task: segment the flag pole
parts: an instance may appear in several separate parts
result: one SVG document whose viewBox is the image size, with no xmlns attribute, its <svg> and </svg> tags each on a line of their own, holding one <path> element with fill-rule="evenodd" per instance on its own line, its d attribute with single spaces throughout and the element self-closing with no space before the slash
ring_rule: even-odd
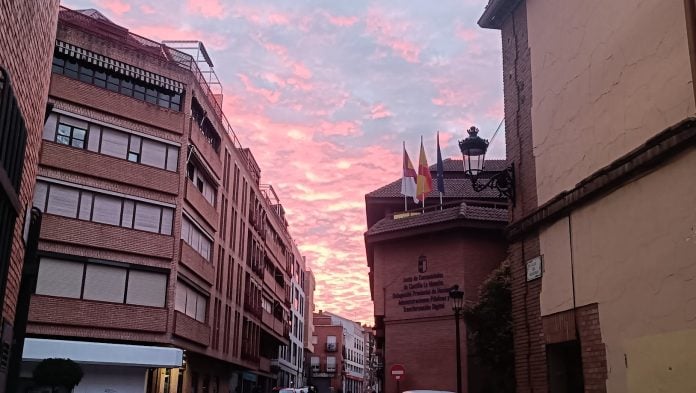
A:
<svg viewBox="0 0 696 393">
<path fill-rule="evenodd" d="M 404 195 L 404 211 L 405 213 L 408 209 L 407 206 L 407 197 L 408 196 Z M 405 153 L 405 141 L 401 141 L 403 142 L 403 150 Z M 403 177 L 402 178 L 402 183 L 403 181 Z M 401 175 L 403 176 L 403 174 Z M 403 169 L 402 170 L 403 172 Z"/>
</svg>

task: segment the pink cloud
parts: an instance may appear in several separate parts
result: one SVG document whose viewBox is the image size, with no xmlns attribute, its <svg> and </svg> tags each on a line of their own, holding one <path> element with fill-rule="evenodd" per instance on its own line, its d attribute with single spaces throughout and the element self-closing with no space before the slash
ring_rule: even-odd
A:
<svg viewBox="0 0 696 393">
<path fill-rule="evenodd" d="M 131 10 L 130 4 L 122 0 L 102 0 L 98 2 L 98 7 L 104 8 L 113 13 L 120 16 Z"/>
<path fill-rule="evenodd" d="M 243 74 L 237 74 L 240 79 L 244 85 L 246 91 L 259 95 L 266 99 L 269 103 L 277 103 L 280 96 L 280 92 L 262 88 L 259 88 L 253 85 L 253 84 L 247 76 Z"/>
<path fill-rule="evenodd" d="M 455 30 L 455 35 L 459 38 L 466 42 L 474 42 L 480 39 L 480 34 L 478 30 L 473 28 L 466 28 L 460 25 L 458 25 Z"/>
<path fill-rule="evenodd" d="M 349 17 L 345 16 L 335 16 L 327 13 L 327 18 L 330 23 L 336 26 L 344 27 L 348 27 L 353 25 L 358 22 L 358 18 L 354 16 Z"/>
<path fill-rule="evenodd" d="M 143 4 L 139 6 L 140 11 L 144 14 L 154 14 L 156 11 L 153 7 L 147 4 Z"/>
<path fill-rule="evenodd" d="M 410 22 L 387 17 L 385 12 L 375 9 L 371 9 L 368 13 L 366 24 L 366 30 L 375 40 L 379 44 L 387 47 L 397 54 L 406 61 L 412 63 L 418 63 L 420 55 L 421 49 L 420 45 L 405 38 L 406 34 L 413 29 Z"/>
<path fill-rule="evenodd" d="M 392 116 L 392 113 L 388 110 L 384 104 L 380 103 L 380 104 L 375 105 L 369 110 L 371 111 L 370 116 L 371 119 L 379 119 L 386 118 Z"/>
<path fill-rule="evenodd" d="M 225 15 L 225 10 L 220 0 L 187 0 L 185 8 L 187 12 L 200 15 L 207 18 L 217 18 L 222 19 Z"/>
<path fill-rule="evenodd" d="M 146 24 L 139 26 L 135 26 L 130 30 L 135 33 L 156 41 L 175 40 L 198 40 L 204 43 L 209 49 L 222 50 L 226 49 L 228 43 L 226 37 L 220 34 L 191 29 L 191 27 L 183 26 L 151 25 Z"/>
</svg>

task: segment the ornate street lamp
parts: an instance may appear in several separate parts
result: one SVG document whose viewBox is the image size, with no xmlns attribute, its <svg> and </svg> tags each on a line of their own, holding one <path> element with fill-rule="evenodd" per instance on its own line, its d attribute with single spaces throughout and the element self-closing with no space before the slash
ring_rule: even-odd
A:
<svg viewBox="0 0 696 393">
<path fill-rule="evenodd" d="M 459 285 L 454 285 L 450 290 L 449 294 L 452 304 L 452 309 L 454 313 L 456 329 L 456 365 L 457 387 L 457 393 L 462 393 L 461 368 L 461 356 L 460 329 L 459 320 L 464 308 L 464 292 L 459 290 Z"/>
<path fill-rule="evenodd" d="M 465 175 L 470 178 L 474 191 L 479 192 L 487 188 L 495 189 L 503 196 L 507 197 L 514 204 L 515 200 L 514 177 L 514 165 L 510 165 L 502 171 L 495 173 L 490 176 L 482 176 L 488 173 L 484 171 L 485 167 L 485 156 L 490 141 L 481 138 L 477 135 L 480 129 L 472 126 L 466 132 L 470 135 L 463 140 L 458 141 L 463 157 Z M 479 177 L 489 180 L 485 183 L 479 184 Z"/>
</svg>

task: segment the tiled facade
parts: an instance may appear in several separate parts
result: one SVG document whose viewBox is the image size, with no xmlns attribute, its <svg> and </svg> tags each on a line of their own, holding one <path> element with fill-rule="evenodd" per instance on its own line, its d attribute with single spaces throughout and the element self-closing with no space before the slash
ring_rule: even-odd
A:
<svg viewBox="0 0 696 393">
<path fill-rule="evenodd" d="M 292 282 L 300 283 L 305 264 L 289 233 L 282 206 L 271 187 L 260 185 L 260 170 L 249 149 L 242 148 L 191 57 L 181 51 L 130 33 L 93 10 L 77 11 L 61 8 L 55 45 L 49 100 L 55 107 L 44 128 L 35 204 L 44 212 L 41 232 L 39 280 L 30 311 L 29 334 L 35 337 L 123 342 L 184 348 L 186 361 L 181 369 L 152 369 L 148 374 L 148 392 L 214 392 L 268 390 L 276 385 L 276 375 L 270 361 L 278 356 L 278 346 L 290 344 L 294 288 Z M 49 270 L 62 273 L 52 281 Z M 98 295 L 89 290 L 94 285 L 102 289 Z"/>
</svg>

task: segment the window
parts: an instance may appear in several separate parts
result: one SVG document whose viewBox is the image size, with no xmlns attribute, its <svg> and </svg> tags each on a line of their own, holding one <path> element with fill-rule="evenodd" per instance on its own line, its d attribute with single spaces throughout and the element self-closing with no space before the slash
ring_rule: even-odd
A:
<svg viewBox="0 0 696 393">
<path fill-rule="evenodd" d="M 33 204 L 44 212 L 66 217 L 129 228 L 167 235 L 171 235 L 174 209 L 146 202 L 133 200 L 119 196 L 110 195 L 43 181 L 37 181 Z"/>
<path fill-rule="evenodd" d="M 175 309 L 180 312 L 185 314 L 192 318 L 204 323 L 206 322 L 206 314 L 208 298 L 207 296 L 189 286 L 181 281 L 177 281 Z"/>
<path fill-rule="evenodd" d="M 127 160 L 138 163 L 140 162 L 141 150 L 141 144 L 142 140 L 139 136 L 131 135 L 128 150 Z"/>
<path fill-rule="evenodd" d="M 86 60 L 78 60 L 71 58 L 66 58 L 57 53 L 53 57 L 52 72 L 58 74 L 62 74 L 70 78 L 79 80 L 83 82 L 143 101 L 176 111 L 180 111 L 182 94 L 174 92 L 162 87 L 148 84 L 140 80 L 133 79 L 129 77 L 87 62 Z"/>
<path fill-rule="evenodd" d="M 213 182 L 209 180 L 202 170 L 197 167 L 193 162 L 189 162 L 187 166 L 187 177 L 204 197 L 211 205 L 215 206 L 216 192 L 216 187 Z"/>
<path fill-rule="evenodd" d="M 117 130 L 62 114 L 52 113 L 44 125 L 43 139 L 66 145 L 84 149 L 133 162 L 171 171 L 176 171 L 178 164 L 178 158 L 179 147 L 156 140 L 122 131 Z"/>
<path fill-rule="evenodd" d="M 55 140 L 57 143 L 71 146 L 83 149 L 86 147 L 85 142 L 87 131 L 88 130 L 76 127 L 66 124 L 60 123 L 59 122 Z"/>
<path fill-rule="evenodd" d="M 310 358 L 310 362 L 311 366 L 313 372 L 319 372 L 320 366 L 320 358 L 317 356 L 313 356 Z"/>
<path fill-rule="evenodd" d="M 41 257 L 36 289 L 36 294 L 90 300 L 158 307 L 165 307 L 167 283 L 167 273 L 140 270 L 129 267 L 73 261 L 46 257 Z"/>
<path fill-rule="evenodd" d="M 333 356 L 327 356 L 326 361 L 326 372 L 336 372 L 336 358 Z"/>
<path fill-rule="evenodd" d="M 183 218 L 182 223 L 181 238 L 196 251 L 206 260 L 210 262 L 211 258 L 210 252 L 212 245 L 212 239 L 209 237 L 186 217 Z"/>
</svg>

